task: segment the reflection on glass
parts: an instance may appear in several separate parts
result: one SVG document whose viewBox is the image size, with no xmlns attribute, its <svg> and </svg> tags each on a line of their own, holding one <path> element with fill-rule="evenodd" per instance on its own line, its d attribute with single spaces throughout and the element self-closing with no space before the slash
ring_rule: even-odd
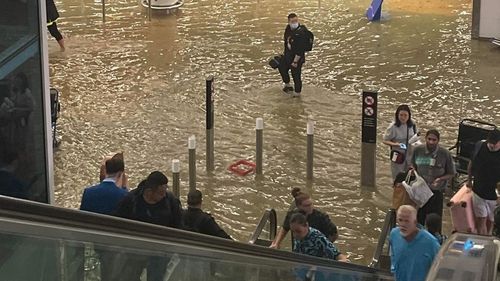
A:
<svg viewBox="0 0 500 281">
<path fill-rule="evenodd" d="M 44 202 L 48 201 L 45 165 L 45 138 L 43 106 L 42 66 L 40 52 L 40 42 L 38 9 L 39 1 L 13 0 L 4 0 L 0 14 L 0 194 L 10 196 Z"/>
</svg>

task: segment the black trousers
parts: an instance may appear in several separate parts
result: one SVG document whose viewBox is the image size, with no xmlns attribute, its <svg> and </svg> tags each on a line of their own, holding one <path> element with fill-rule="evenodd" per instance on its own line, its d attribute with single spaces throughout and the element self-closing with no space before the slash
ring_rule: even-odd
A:
<svg viewBox="0 0 500 281">
<path fill-rule="evenodd" d="M 51 35 L 58 41 L 59 41 L 64 38 L 63 37 L 59 30 L 58 30 L 56 22 L 55 21 L 48 25 L 48 29 Z"/>
<path fill-rule="evenodd" d="M 298 63 L 296 68 L 292 67 L 291 64 L 293 62 L 293 58 L 285 55 L 282 62 L 280 62 L 279 67 L 279 71 L 281 75 L 282 79 L 284 83 L 290 83 L 290 78 L 289 71 L 291 68 L 291 71 L 294 83 L 294 90 L 296 93 L 300 93 L 302 89 L 301 70 L 302 66 L 304 62 L 303 58 L 300 59 Z"/>
<path fill-rule="evenodd" d="M 431 190 L 434 194 L 425 205 L 421 207 L 418 211 L 417 216 L 417 221 L 423 226 L 425 226 L 425 221 L 428 214 L 434 213 L 440 216 L 441 217 L 441 221 L 440 225 L 442 225 L 443 207 L 443 198 L 444 200 L 443 192 L 439 190 Z"/>
</svg>

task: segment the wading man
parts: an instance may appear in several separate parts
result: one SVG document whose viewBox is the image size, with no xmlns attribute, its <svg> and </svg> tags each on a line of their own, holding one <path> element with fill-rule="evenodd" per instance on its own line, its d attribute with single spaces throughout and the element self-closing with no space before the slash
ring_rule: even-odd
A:
<svg viewBox="0 0 500 281">
<path fill-rule="evenodd" d="M 284 85 L 283 91 L 286 93 L 293 92 L 293 96 L 298 97 L 302 90 L 301 70 L 305 60 L 305 52 L 311 50 L 312 48 L 313 35 L 305 26 L 300 24 L 298 16 L 294 13 L 288 14 L 288 24 L 285 29 L 284 36 L 284 55 L 279 65 L 279 69 Z M 290 69 L 292 74 L 294 85 L 293 87 L 291 86 L 289 73 Z"/>
</svg>

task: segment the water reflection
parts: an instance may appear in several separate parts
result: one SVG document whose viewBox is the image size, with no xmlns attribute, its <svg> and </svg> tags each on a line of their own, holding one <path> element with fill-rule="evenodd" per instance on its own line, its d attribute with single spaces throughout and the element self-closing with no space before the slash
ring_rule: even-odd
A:
<svg viewBox="0 0 500 281">
<path fill-rule="evenodd" d="M 109 3 L 107 24 L 101 24 L 99 3 L 86 0 L 69 0 L 57 4 L 63 17 L 59 24 L 68 36 L 68 54 L 64 55 L 51 51 L 51 83 L 61 90 L 64 109 L 61 119 L 62 147 L 56 154 L 56 197 L 59 204 L 68 207 L 77 207 L 84 187 L 97 181 L 99 161 L 108 151 L 124 150 L 132 185 L 153 170 L 169 171 L 171 159 L 180 158 L 182 165 L 183 194 L 187 193 L 187 139 L 192 133 L 198 137 L 198 186 L 205 194 L 207 207 L 231 236 L 243 241 L 247 239 L 264 208 L 275 207 L 282 219 L 289 203 L 291 188 L 305 186 L 305 133 L 307 117 L 312 114 L 317 124 L 315 140 L 315 179 L 311 192 L 320 209 L 328 212 L 340 229 L 339 247 L 351 253 L 351 259 L 366 265 L 371 258 L 386 208 L 390 205 L 390 175 L 386 148 L 380 143 L 378 151 L 378 193 L 359 192 L 360 90 L 370 87 L 381 89 L 379 135 L 390 120 L 397 104 L 410 103 L 421 130 L 437 127 L 442 132 L 444 145 L 449 146 L 455 141 L 458 121 L 465 116 L 500 123 L 498 110 L 500 85 L 497 67 L 500 63 L 500 52 L 485 42 L 470 41 L 471 3 L 467 0 L 428 1 L 418 4 L 402 1 L 390 1 L 384 5 L 385 20 L 380 23 L 368 23 L 364 17 L 367 1 L 322 0 L 318 1 L 289 1 L 281 0 L 237 1 L 211 0 L 187 1 L 179 13 L 173 15 L 153 14 L 153 22 L 147 22 L 147 13 L 136 1 L 128 0 Z M 290 99 L 280 93 L 280 75 L 267 67 L 267 60 L 281 50 L 281 34 L 289 11 L 296 11 L 317 37 L 315 49 L 308 56 L 303 74 L 305 86 L 301 99 Z M 204 80 L 207 74 L 216 74 L 216 174 L 208 177 L 204 170 Z M 255 117 L 263 117 L 265 122 L 265 176 L 257 184 L 251 177 L 239 178 L 226 172 L 226 167 L 236 159 L 250 158 L 254 155 Z M 55 41 L 49 47 L 56 49 Z"/>
</svg>

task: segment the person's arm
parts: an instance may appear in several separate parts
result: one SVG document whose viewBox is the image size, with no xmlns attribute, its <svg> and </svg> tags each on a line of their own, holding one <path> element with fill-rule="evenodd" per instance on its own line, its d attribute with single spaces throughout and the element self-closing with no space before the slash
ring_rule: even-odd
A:
<svg viewBox="0 0 500 281">
<path fill-rule="evenodd" d="M 401 143 L 392 141 L 395 137 L 396 137 L 394 128 L 394 124 L 391 124 L 387 129 L 385 134 L 384 135 L 383 140 L 383 144 L 385 144 L 391 146 L 396 146 L 401 145 L 399 144 Z"/>
<path fill-rule="evenodd" d="M 85 189 L 83 194 L 82 197 L 80 207 L 79 209 L 84 211 L 88 210 L 87 202 L 88 200 L 86 198 L 87 189 Z"/>
<path fill-rule="evenodd" d="M 467 170 L 468 172 L 468 177 L 466 186 L 468 189 L 472 189 L 472 182 L 473 178 L 472 171 L 472 160 L 470 160 L 468 166 Z"/>
<path fill-rule="evenodd" d="M 446 172 L 445 170 L 445 175 L 439 177 L 434 180 L 433 185 L 438 186 L 447 181 L 451 179 L 455 176 L 456 172 L 452 157 L 450 153 L 448 153 L 448 155 L 445 166 Z"/>
<path fill-rule="evenodd" d="M 132 219 L 133 214 L 133 204 L 135 204 L 135 203 L 133 199 L 132 194 L 129 194 L 123 198 L 119 203 L 117 209 L 114 213 L 114 215 L 120 217 L 130 219 Z"/>
<path fill-rule="evenodd" d="M 277 235 L 274 240 L 270 246 L 270 248 L 274 248 L 277 249 L 279 248 L 281 243 L 284 239 L 288 232 L 288 230 L 285 230 L 284 227 L 281 227 Z"/>
<path fill-rule="evenodd" d="M 332 242 L 328 240 L 325 236 L 323 236 L 320 241 L 321 243 L 320 244 L 324 253 L 324 256 L 327 258 L 339 261 L 341 259 L 345 260 L 346 259 L 344 255 L 343 254 L 341 258 L 341 254 L 339 251 Z"/>
<path fill-rule="evenodd" d="M 172 194 L 167 195 L 170 196 L 172 198 L 171 201 L 173 204 L 172 208 L 173 214 L 173 227 L 181 229 L 185 226 L 183 226 L 183 221 L 182 217 L 183 215 L 182 206 L 180 200 Z"/>
<path fill-rule="evenodd" d="M 228 239 L 232 240 L 231 236 L 226 233 L 217 223 L 214 218 L 210 215 L 208 215 L 208 219 L 205 222 L 205 228 L 208 234 L 214 236 L 226 239 Z"/>
</svg>

